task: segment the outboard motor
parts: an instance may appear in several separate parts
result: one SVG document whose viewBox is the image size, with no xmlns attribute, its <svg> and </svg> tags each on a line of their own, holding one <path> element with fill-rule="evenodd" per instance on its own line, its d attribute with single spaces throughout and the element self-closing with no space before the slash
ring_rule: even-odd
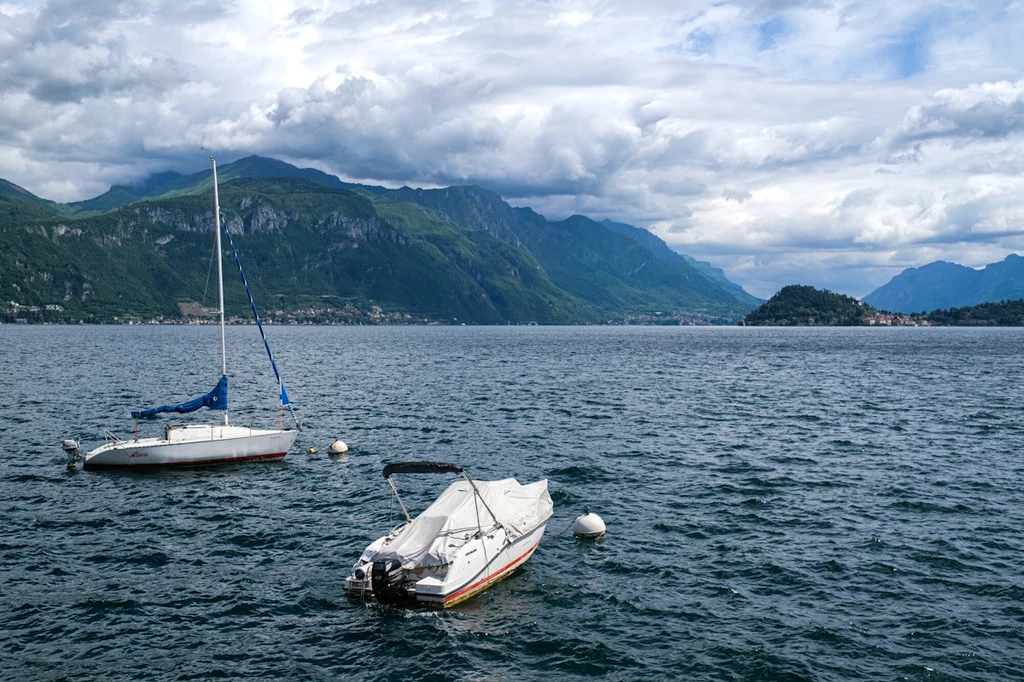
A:
<svg viewBox="0 0 1024 682">
<path fill-rule="evenodd" d="M 75 440 L 67 439 L 62 441 L 62 448 L 67 456 L 67 469 L 74 469 L 76 464 L 77 459 L 81 458 L 80 448 L 78 443 Z"/>
<path fill-rule="evenodd" d="M 408 593 L 404 586 L 404 576 L 401 561 L 395 556 L 385 556 L 374 560 L 371 572 L 371 583 L 374 596 L 379 603 L 386 604 L 399 604 L 408 601 Z"/>
</svg>

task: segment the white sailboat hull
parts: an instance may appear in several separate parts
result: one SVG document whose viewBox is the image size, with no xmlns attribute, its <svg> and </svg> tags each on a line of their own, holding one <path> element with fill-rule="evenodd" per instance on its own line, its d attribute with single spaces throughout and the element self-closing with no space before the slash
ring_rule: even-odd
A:
<svg viewBox="0 0 1024 682">
<path fill-rule="evenodd" d="M 227 425 L 189 425 L 166 428 L 164 437 L 110 442 L 87 453 L 83 458 L 85 468 L 114 467 L 146 468 L 184 466 L 200 466 L 257 461 L 270 461 L 284 459 L 299 433 L 294 430 L 263 430 Z"/>
</svg>

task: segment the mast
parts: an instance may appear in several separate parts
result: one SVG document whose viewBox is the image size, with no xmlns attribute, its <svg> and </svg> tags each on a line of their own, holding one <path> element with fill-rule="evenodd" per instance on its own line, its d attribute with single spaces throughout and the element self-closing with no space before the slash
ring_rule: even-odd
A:
<svg viewBox="0 0 1024 682">
<path fill-rule="evenodd" d="M 221 345 L 221 360 L 222 376 L 226 378 L 226 351 L 225 328 L 223 271 L 222 262 L 221 225 L 219 209 L 219 199 L 216 166 L 215 160 L 210 155 L 209 159 L 212 165 L 216 244 L 216 251 L 218 271 L 219 299 L 220 335 Z M 225 408 L 223 419 L 224 425 L 228 425 L 228 414 Z"/>
</svg>

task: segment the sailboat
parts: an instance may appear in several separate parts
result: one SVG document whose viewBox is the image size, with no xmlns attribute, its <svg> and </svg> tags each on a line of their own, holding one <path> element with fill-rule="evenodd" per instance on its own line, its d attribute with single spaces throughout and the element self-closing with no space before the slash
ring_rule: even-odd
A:
<svg viewBox="0 0 1024 682">
<path fill-rule="evenodd" d="M 185 466 L 197 466 L 254 461 L 270 461 L 284 459 L 296 439 L 298 422 L 295 429 L 258 429 L 229 424 L 228 416 L 227 373 L 221 228 L 216 163 L 211 156 L 212 169 L 219 301 L 221 375 L 214 389 L 204 395 L 182 403 L 132 411 L 136 424 L 134 440 L 123 440 L 107 432 L 105 444 L 83 455 L 74 440 L 65 440 L 62 447 L 68 455 L 68 466 L 73 467 L 76 460 L 81 458 L 84 468 L 103 467 L 120 467 L 143 468 Z M 222 423 L 213 424 L 166 425 L 162 437 L 138 438 L 138 420 L 154 417 L 162 413 L 190 413 L 204 407 L 222 412 Z M 276 377 L 280 393 L 282 423 L 284 407 L 288 407 L 294 420 L 294 412 L 272 354 L 236 249 L 228 232 L 228 239 L 242 278 L 265 347 Z"/>
</svg>

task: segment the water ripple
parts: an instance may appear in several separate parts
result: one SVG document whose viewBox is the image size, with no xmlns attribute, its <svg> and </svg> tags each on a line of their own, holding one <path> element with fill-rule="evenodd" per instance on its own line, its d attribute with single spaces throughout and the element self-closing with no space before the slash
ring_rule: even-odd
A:
<svg viewBox="0 0 1024 682">
<path fill-rule="evenodd" d="M 218 364 L 213 328 L 2 326 L 0 338 L 10 360 L 0 378 L 0 499 L 5 531 L 0 540 L 0 648 L 5 674 L 19 680 L 397 679 L 450 680 L 582 679 L 793 680 L 1016 680 L 1024 651 L 1024 582 L 1019 566 L 1024 547 L 1024 466 L 1018 457 L 1024 368 L 1019 357 L 1023 330 L 948 329 L 268 328 L 268 334 L 306 428 L 283 464 L 160 472 L 65 472 L 59 441 L 73 435 L 94 446 L 105 428 L 128 432 L 125 409 L 204 391 Z M 444 613 L 349 603 L 342 582 L 359 551 L 397 517 L 379 473 L 384 462 L 403 459 L 457 460 L 479 478 L 548 479 L 557 510 L 539 550 L 522 570 L 474 600 Z M 233 414 L 238 421 L 276 424 L 275 387 L 254 328 L 228 329 Z M 595 543 L 579 543 L 564 531 L 585 503 L 604 516 L 610 535 Z M 421 510 L 440 492 L 438 480 L 402 479 L 410 507 Z M 350 442 L 345 457 L 321 454 L 335 437 Z"/>
</svg>

